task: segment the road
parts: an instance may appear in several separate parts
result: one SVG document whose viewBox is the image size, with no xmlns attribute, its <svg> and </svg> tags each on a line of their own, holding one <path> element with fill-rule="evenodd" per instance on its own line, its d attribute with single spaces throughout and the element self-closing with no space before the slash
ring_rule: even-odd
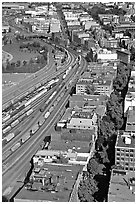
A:
<svg viewBox="0 0 137 204">
<path fill-rule="evenodd" d="M 77 77 L 72 85 L 65 93 L 65 94 L 61 100 L 51 114 L 44 124 L 29 141 L 20 151 L 20 153 L 17 153 L 16 161 L 16 163 L 14 159 L 14 164 L 9 171 L 8 171 L 3 175 L 3 179 L 2 184 L 3 182 L 2 188 L 3 186 L 3 192 L 10 186 L 14 186 L 17 180 L 22 173 L 24 174 L 24 167 L 26 170 L 26 165 L 31 166 L 29 165 L 30 159 L 35 153 L 39 147 L 39 146 L 43 140 L 46 135 L 46 132 L 54 125 L 61 113 L 70 96 L 69 94 L 72 86 L 74 86 L 80 75 L 80 73 L 82 73 L 86 66 L 86 63 L 84 59 L 82 59 L 81 65 L 79 69 L 79 72 L 77 72 Z M 74 78 L 74 72 L 68 80 L 69 80 L 68 82 Z"/>
</svg>

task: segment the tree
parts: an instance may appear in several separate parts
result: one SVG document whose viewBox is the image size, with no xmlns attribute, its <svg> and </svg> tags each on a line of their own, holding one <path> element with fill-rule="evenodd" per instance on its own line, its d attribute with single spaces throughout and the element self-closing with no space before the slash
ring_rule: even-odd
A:
<svg viewBox="0 0 137 204">
<path fill-rule="evenodd" d="M 16 67 L 20 67 L 21 63 L 21 61 L 19 59 L 16 63 Z"/>
<path fill-rule="evenodd" d="M 2 73 L 6 72 L 5 71 L 5 67 L 3 63 L 2 65 Z"/>
<path fill-rule="evenodd" d="M 27 62 L 25 59 L 23 62 L 23 66 L 24 66 L 28 63 Z"/>
<path fill-rule="evenodd" d="M 34 62 L 32 58 L 31 58 L 29 62 L 29 64 L 33 64 Z"/>
<path fill-rule="evenodd" d="M 105 148 L 102 143 L 101 145 L 101 149 L 102 147 L 101 151 L 97 151 L 95 154 L 96 158 L 98 159 L 99 163 L 104 164 L 111 162 L 110 161 L 108 158 L 107 150 L 108 148 L 108 144 Z"/>
<path fill-rule="evenodd" d="M 135 61 L 135 49 L 132 45 L 130 51 L 131 53 L 131 57 L 129 58 L 133 61 Z"/>
<path fill-rule="evenodd" d="M 99 174 L 103 174 L 103 169 L 106 167 L 102 164 L 100 164 L 94 159 L 96 158 L 91 158 L 88 163 L 87 166 L 87 170 L 90 174 L 92 177 L 93 179 L 95 175 Z"/>
<path fill-rule="evenodd" d="M 41 57 L 39 56 L 37 56 L 37 58 L 36 62 L 39 64 L 41 61 Z"/>
<path fill-rule="evenodd" d="M 86 88 L 86 93 L 88 94 L 92 94 L 90 95 L 94 94 L 95 90 L 95 89 L 94 85 L 87 85 Z"/>
<path fill-rule="evenodd" d="M 98 190 L 97 183 L 96 181 L 92 179 L 92 177 L 88 174 L 87 178 L 81 180 L 79 184 L 78 191 L 78 196 L 80 200 L 80 202 L 94 202 L 95 200 L 94 195 Z"/>
<path fill-rule="evenodd" d="M 87 62 L 92 62 L 93 60 L 93 52 L 91 48 L 90 51 L 87 55 L 86 58 Z"/>
</svg>

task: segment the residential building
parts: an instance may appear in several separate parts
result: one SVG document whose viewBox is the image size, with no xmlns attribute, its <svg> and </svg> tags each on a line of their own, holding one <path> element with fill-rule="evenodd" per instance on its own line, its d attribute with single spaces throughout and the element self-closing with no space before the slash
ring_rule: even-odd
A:
<svg viewBox="0 0 137 204">
<path fill-rule="evenodd" d="M 74 94 L 76 95 L 71 96 L 69 102 L 70 109 L 71 107 L 72 109 L 76 107 L 82 108 L 83 107 L 87 105 L 93 106 L 94 107 L 98 107 L 100 105 L 104 105 L 104 106 L 106 105 L 107 97 L 104 95 L 78 95 Z"/>
<path fill-rule="evenodd" d="M 111 80 L 95 79 L 94 78 L 93 82 L 83 80 L 79 80 L 76 85 L 76 94 L 86 94 L 87 89 L 87 85 L 88 86 L 94 87 L 95 90 L 93 90 L 99 94 L 104 94 L 110 96 L 111 93 L 113 89 L 113 82 L 112 78 Z"/>
</svg>

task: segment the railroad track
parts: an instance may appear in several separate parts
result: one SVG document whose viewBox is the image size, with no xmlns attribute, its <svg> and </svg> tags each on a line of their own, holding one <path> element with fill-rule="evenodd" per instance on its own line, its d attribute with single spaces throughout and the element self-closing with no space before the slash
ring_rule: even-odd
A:
<svg viewBox="0 0 137 204">
<path fill-rule="evenodd" d="M 3 110 L 11 101 L 12 100 L 19 97 L 19 96 L 27 91 L 30 86 L 30 88 L 32 87 L 38 83 L 39 81 L 43 81 L 42 82 L 48 79 L 50 80 L 50 77 L 55 76 L 59 73 L 55 71 L 55 66 L 53 62 L 53 59 L 52 61 L 50 60 L 52 63 L 49 65 L 48 65 L 36 73 L 35 73 L 28 78 L 21 82 L 19 87 L 17 87 L 18 89 L 18 93 L 17 90 L 15 92 L 16 86 L 12 87 L 8 90 L 3 93 L 2 101 L 3 105 Z M 70 53 L 67 54 L 69 54 L 67 64 L 69 65 L 75 61 L 75 55 Z M 11 95 L 9 98 L 9 92 L 10 90 Z M 52 69 L 53 73 L 51 75 L 50 73 Z M 53 47 L 52 45 L 51 47 Z"/>
</svg>

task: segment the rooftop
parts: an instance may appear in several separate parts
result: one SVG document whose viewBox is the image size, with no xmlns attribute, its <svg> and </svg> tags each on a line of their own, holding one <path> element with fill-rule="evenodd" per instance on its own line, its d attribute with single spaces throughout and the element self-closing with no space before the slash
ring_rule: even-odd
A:
<svg viewBox="0 0 137 204">
<path fill-rule="evenodd" d="M 134 195 L 135 189 L 135 185 L 136 184 L 132 185 L 133 190 L 130 190 L 127 184 L 128 184 L 128 181 L 130 177 L 133 178 L 135 178 L 135 174 L 133 172 L 131 176 L 131 173 L 130 173 L 126 175 L 118 174 L 114 174 L 112 171 L 111 181 L 109 191 L 108 198 L 108 202 L 135 202 L 135 193 Z"/>
<path fill-rule="evenodd" d="M 104 95 L 78 95 L 74 94 L 70 99 L 70 101 L 94 101 L 92 100 L 96 101 L 100 101 L 98 100 L 104 101 L 108 98 Z"/>
<path fill-rule="evenodd" d="M 79 118 L 92 119 L 94 112 L 94 110 L 91 110 L 91 112 L 84 112 L 86 111 L 82 112 L 84 111 L 79 112 L 79 111 L 74 113 L 72 116 L 72 118 Z"/>
<path fill-rule="evenodd" d="M 131 134 L 127 132 L 126 132 L 122 135 L 120 134 L 117 139 L 116 146 L 117 147 L 134 148 L 135 148 L 135 137 L 133 136 L 131 136 Z M 125 141 L 125 139 L 126 137 L 131 138 L 131 143 L 130 144 L 126 144 Z"/>
<path fill-rule="evenodd" d="M 45 185 L 43 186 L 41 182 L 34 182 L 31 190 L 28 190 L 24 188 L 19 192 L 15 198 L 16 201 L 22 200 L 25 201 L 43 201 L 62 202 L 68 202 L 71 192 L 73 189 L 73 185 L 74 185 L 77 178 L 78 173 L 81 171 L 83 167 L 79 165 L 57 166 L 59 165 L 54 166 L 49 164 L 48 164 L 45 169 L 45 174 L 46 172 L 48 176 L 50 174 L 52 177 L 52 183 L 47 185 Z"/>
<path fill-rule="evenodd" d="M 68 151 L 68 149 L 72 149 L 72 150 L 77 152 L 80 153 L 88 153 L 89 151 L 89 141 L 79 141 L 75 140 L 71 141 L 69 140 L 65 140 L 61 139 L 61 140 L 58 141 L 58 140 L 51 141 L 49 148 L 52 150 L 57 150 Z M 91 130 L 90 133 L 91 135 Z M 64 134 L 66 133 L 61 133 Z"/>
<path fill-rule="evenodd" d="M 117 49 L 117 52 L 121 52 L 129 55 L 130 54 L 131 54 L 129 51 L 123 48 L 121 49 Z"/>
</svg>

